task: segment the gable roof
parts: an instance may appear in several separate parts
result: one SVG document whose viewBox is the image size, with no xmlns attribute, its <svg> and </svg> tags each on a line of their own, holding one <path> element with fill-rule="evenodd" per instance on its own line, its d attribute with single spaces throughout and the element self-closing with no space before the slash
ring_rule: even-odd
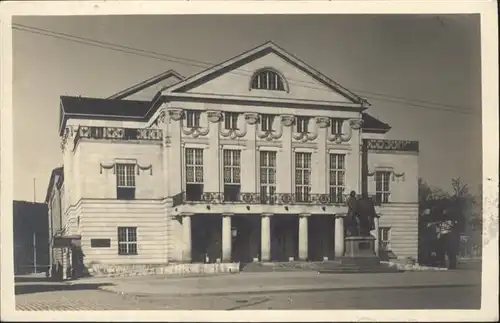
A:
<svg viewBox="0 0 500 323">
<path fill-rule="evenodd" d="M 67 120 L 72 117 L 77 117 L 83 119 L 97 118 L 103 120 L 143 121 L 147 119 L 154 111 L 152 109 L 157 101 L 157 96 L 151 101 L 125 100 L 67 96 L 60 96 L 60 114 L 59 131 L 61 136 L 64 131 Z"/>
<path fill-rule="evenodd" d="M 261 45 L 232 58 L 192 76 L 185 79 L 176 84 L 165 89 L 167 93 L 175 93 L 184 92 L 218 76 L 242 66 L 247 63 L 272 52 L 306 73 L 329 88 L 341 94 L 356 103 L 364 105 L 369 105 L 366 100 L 350 91 L 293 55 L 289 53 L 271 41 L 269 41 Z"/>
<path fill-rule="evenodd" d="M 363 132 L 372 133 L 387 133 L 391 128 L 390 124 L 385 123 L 374 117 L 366 113 L 362 113 L 362 121 L 363 119 L 362 130 Z"/>
<path fill-rule="evenodd" d="M 54 169 L 53 169 L 50 176 L 47 190 L 46 194 L 45 203 L 48 203 L 50 198 L 50 196 L 54 186 L 57 184 L 56 181 L 56 179 L 61 177 L 63 174 L 63 167 L 58 167 Z"/>
<path fill-rule="evenodd" d="M 123 90 L 108 97 L 108 99 L 122 99 L 130 96 L 142 90 L 169 78 L 175 78 L 179 81 L 183 80 L 185 76 L 183 76 L 174 70 L 170 68 L 169 70 L 145 80 Z"/>
</svg>

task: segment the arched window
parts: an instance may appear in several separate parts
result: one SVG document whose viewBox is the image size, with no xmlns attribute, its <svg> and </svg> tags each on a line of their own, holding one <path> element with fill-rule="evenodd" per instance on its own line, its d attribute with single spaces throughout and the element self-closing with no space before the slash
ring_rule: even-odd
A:
<svg viewBox="0 0 500 323">
<path fill-rule="evenodd" d="M 254 76 L 251 83 L 251 88 L 254 89 L 270 90 L 279 91 L 286 91 L 284 79 L 276 72 L 272 70 L 267 69 L 258 72 Z"/>
</svg>

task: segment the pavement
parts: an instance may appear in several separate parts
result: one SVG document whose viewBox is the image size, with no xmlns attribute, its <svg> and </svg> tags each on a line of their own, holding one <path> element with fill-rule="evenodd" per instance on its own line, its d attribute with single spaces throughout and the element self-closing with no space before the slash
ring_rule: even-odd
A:
<svg viewBox="0 0 500 323">
<path fill-rule="evenodd" d="M 99 284 L 98 288 L 104 291 L 139 296 L 155 295 L 172 296 L 221 296 L 231 294 L 289 293 L 296 292 L 371 289 L 392 289 L 412 287 L 422 287 L 479 286 L 481 277 L 480 271 L 472 270 L 452 270 L 446 271 L 361 274 L 320 274 L 312 271 L 249 273 L 227 274 L 223 275 L 195 277 L 144 276 L 116 278 L 90 278 L 72 282 L 81 286 L 89 284 Z"/>
<path fill-rule="evenodd" d="M 447 271 L 412 272 L 385 274 L 318 274 L 314 272 L 287 272 L 224 274 L 215 276 L 191 277 L 152 276 L 113 278 L 90 278 L 67 282 L 51 282 L 35 277 L 16 277 L 16 309 L 27 311 L 54 310 L 231 310 L 248 309 L 428 309 L 478 309 L 481 305 L 481 268 L 474 264 L 473 267 Z"/>
</svg>

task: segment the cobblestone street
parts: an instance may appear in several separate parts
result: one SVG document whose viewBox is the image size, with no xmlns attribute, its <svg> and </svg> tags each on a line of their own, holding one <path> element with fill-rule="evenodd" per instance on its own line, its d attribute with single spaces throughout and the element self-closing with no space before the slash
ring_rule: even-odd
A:
<svg viewBox="0 0 500 323">
<path fill-rule="evenodd" d="M 77 281 L 72 284 L 48 282 L 42 279 L 28 279 L 16 282 L 16 309 L 24 311 L 51 311 L 134 310 L 227 310 L 264 309 L 283 310 L 289 309 L 300 310 L 353 309 L 479 309 L 481 300 L 480 269 L 476 267 L 447 272 L 408 273 L 393 275 L 366 274 L 354 276 L 334 275 L 322 275 L 316 276 L 306 273 L 279 273 L 241 274 L 223 277 L 188 278 L 142 277 L 126 279 L 114 279 L 112 284 L 96 279 L 91 282 Z M 189 292 L 194 282 L 201 291 L 206 290 L 210 292 L 222 279 L 232 286 L 233 291 L 218 294 L 194 295 Z M 245 292 L 245 284 L 255 284 L 259 281 L 267 286 L 274 280 L 276 287 L 281 286 L 282 291 L 263 290 L 259 293 Z M 100 290 L 115 284 L 119 287 L 136 289 L 126 293 Z M 301 289 L 286 290 L 291 281 L 295 284 L 303 283 Z M 341 287 L 354 278 L 358 281 L 358 287 Z M 173 294 L 168 292 L 169 287 L 174 286 L 185 294 Z M 318 286 L 324 287 L 327 282 L 333 283 L 332 287 L 318 290 Z M 368 281 L 379 281 L 379 284 L 368 285 Z M 158 290 L 154 292 L 152 286 L 156 286 Z"/>
</svg>

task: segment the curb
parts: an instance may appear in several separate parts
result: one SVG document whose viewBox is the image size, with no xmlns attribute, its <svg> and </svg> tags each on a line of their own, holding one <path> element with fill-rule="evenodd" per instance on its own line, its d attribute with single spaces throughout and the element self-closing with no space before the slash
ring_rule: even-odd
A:
<svg viewBox="0 0 500 323">
<path fill-rule="evenodd" d="M 159 297 L 189 297 L 212 296 L 244 295 L 272 294 L 295 293 L 302 293 L 328 291 L 343 291 L 366 290 L 407 289 L 430 288 L 454 288 L 480 286 L 480 284 L 469 283 L 465 284 L 427 284 L 417 285 L 375 286 L 363 287 L 365 286 L 347 287 L 325 287 L 278 289 L 246 290 L 219 292 L 210 292 L 172 293 L 172 292 L 163 294 L 153 293 L 131 293 L 119 291 L 109 286 L 102 286 L 97 288 L 103 291 L 124 295 L 129 295 L 139 297 L 150 297 L 154 296 Z"/>
</svg>

